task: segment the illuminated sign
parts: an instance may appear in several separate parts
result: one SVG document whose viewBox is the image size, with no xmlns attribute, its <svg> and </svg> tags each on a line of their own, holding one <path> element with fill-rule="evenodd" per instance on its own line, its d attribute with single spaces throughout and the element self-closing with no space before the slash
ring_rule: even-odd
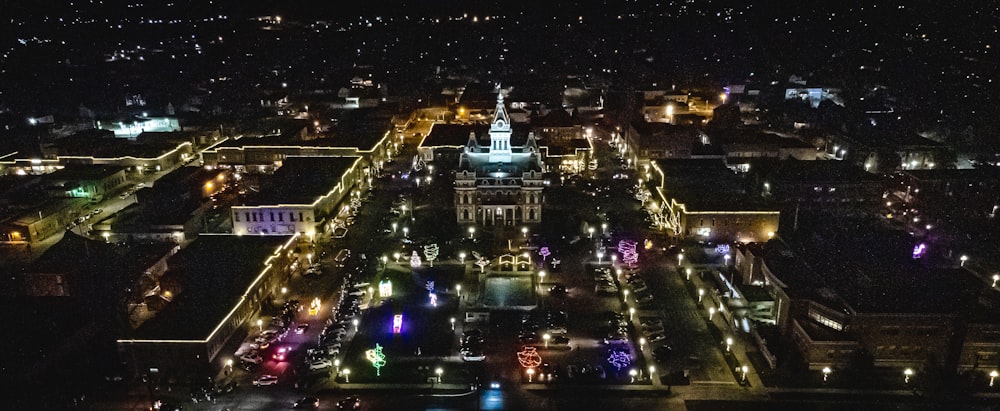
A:
<svg viewBox="0 0 1000 411">
<path fill-rule="evenodd" d="M 379 281 L 379 296 L 382 298 L 387 298 L 392 296 L 392 284 L 390 280 Z"/>
</svg>

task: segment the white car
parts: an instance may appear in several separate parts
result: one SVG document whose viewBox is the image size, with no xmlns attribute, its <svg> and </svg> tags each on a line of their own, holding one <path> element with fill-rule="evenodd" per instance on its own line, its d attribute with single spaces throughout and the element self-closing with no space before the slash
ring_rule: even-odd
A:
<svg viewBox="0 0 1000 411">
<path fill-rule="evenodd" d="M 475 350 L 474 351 L 470 351 L 462 353 L 461 356 L 464 361 L 472 362 L 485 361 L 485 355 L 481 351 Z"/>
<path fill-rule="evenodd" d="M 240 360 L 244 362 L 254 363 L 255 364 L 259 364 L 263 362 L 263 358 L 256 353 L 247 353 L 240 356 Z"/>
<path fill-rule="evenodd" d="M 314 371 L 321 370 L 329 368 L 333 366 L 332 362 L 326 359 L 322 359 L 310 362 L 308 365 L 310 371 Z"/>
<path fill-rule="evenodd" d="M 279 381 L 277 376 L 265 374 L 258 378 L 252 381 L 253 385 L 258 386 L 275 385 Z"/>
</svg>

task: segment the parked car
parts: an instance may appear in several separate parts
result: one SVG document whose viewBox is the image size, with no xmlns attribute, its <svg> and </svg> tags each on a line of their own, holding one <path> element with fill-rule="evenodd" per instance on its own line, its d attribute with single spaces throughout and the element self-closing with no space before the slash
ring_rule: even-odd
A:
<svg viewBox="0 0 1000 411">
<path fill-rule="evenodd" d="M 343 399 L 337 402 L 338 409 L 345 410 L 350 410 L 359 409 L 361 406 L 361 402 L 359 397 L 354 396 L 350 396 Z"/>
<path fill-rule="evenodd" d="M 259 364 L 263 362 L 263 358 L 258 354 L 253 352 L 251 353 L 247 353 L 240 356 L 241 361 L 250 363 Z"/>
<path fill-rule="evenodd" d="M 647 336 L 647 340 L 650 344 L 655 343 L 666 340 L 665 334 L 661 332 L 658 333 L 654 333 Z"/>
<path fill-rule="evenodd" d="M 278 377 L 274 375 L 265 374 L 253 380 L 252 384 L 256 386 L 261 386 L 274 385 L 278 383 Z"/>
<path fill-rule="evenodd" d="M 481 361 L 485 361 L 485 356 L 481 350 L 472 350 L 461 353 L 462 360 L 472 362 Z"/>
<path fill-rule="evenodd" d="M 319 399 L 315 397 L 302 397 L 293 403 L 293 408 L 298 409 L 315 409 L 319 408 Z"/>
<path fill-rule="evenodd" d="M 333 366 L 332 362 L 326 359 L 319 359 L 321 360 L 311 361 L 308 365 L 309 371 L 314 371 L 321 370 L 329 368 Z"/>
<path fill-rule="evenodd" d="M 549 288 L 549 294 L 554 295 L 563 295 L 567 293 L 567 289 L 565 285 L 561 283 L 556 283 Z"/>
<path fill-rule="evenodd" d="M 620 332 L 615 332 L 617 333 L 612 333 L 606 336 L 603 340 L 604 344 L 625 344 L 629 342 L 628 335 Z"/>
<path fill-rule="evenodd" d="M 296 326 L 295 331 L 296 334 L 303 334 L 307 331 L 309 327 L 309 323 L 301 323 Z"/>
</svg>

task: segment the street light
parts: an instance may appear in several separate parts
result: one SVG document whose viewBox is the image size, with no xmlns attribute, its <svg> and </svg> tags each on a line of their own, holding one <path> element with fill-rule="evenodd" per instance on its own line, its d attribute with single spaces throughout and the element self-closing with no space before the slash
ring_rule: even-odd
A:
<svg viewBox="0 0 1000 411">
<path fill-rule="evenodd" d="M 521 230 L 523 236 L 525 239 L 528 231 L 528 228 L 526 227 L 522 227 Z"/>
<path fill-rule="evenodd" d="M 259 328 L 259 332 L 262 332 L 262 327 L 263 321 L 262 319 L 258 319 L 257 322 L 257 324 Z"/>
<path fill-rule="evenodd" d="M 397 252 L 394 252 L 393 254 L 394 262 L 398 263 L 398 259 L 401 257 L 401 253 Z"/>
<path fill-rule="evenodd" d="M 746 380 L 748 370 L 748 366 L 745 365 L 741 367 L 742 375 L 742 381 L 745 382 Z"/>
<path fill-rule="evenodd" d="M 460 263 L 463 264 L 464 264 L 464 260 L 466 257 L 467 256 L 465 252 L 463 251 L 464 252 L 460 252 L 459 255 Z"/>
<path fill-rule="evenodd" d="M 634 383 L 636 379 L 637 373 L 636 369 L 632 368 L 634 369 L 630 369 L 629 374 L 631 379 L 631 383 Z"/>
<path fill-rule="evenodd" d="M 623 292 L 624 299 L 627 305 L 627 302 L 628 296 L 630 292 L 628 289 L 624 289 Z"/>
<path fill-rule="evenodd" d="M 353 318 L 352 323 L 354 327 L 356 333 L 358 330 L 359 325 L 359 321 L 358 319 L 354 319 Z"/>
<path fill-rule="evenodd" d="M 639 338 L 640 350 L 643 350 L 645 347 L 646 342 L 647 342 L 645 337 L 641 337 Z"/>
<path fill-rule="evenodd" d="M 990 379 L 989 386 L 993 388 L 994 384 L 996 377 L 1000 376 L 1000 373 L 996 370 L 994 370 L 989 373 Z"/>
<path fill-rule="evenodd" d="M 725 254 L 727 255 L 724 255 L 724 266 L 728 266 L 728 263 L 731 257 L 729 254 Z"/>
<path fill-rule="evenodd" d="M 602 261 L 604 256 L 604 252 L 602 251 L 598 251 L 596 255 L 597 255 L 599 262 L 600 265 Z"/>
<path fill-rule="evenodd" d="M 473 238 L 476 230 L 475 231 L 475 227 L 470 227 L 468 228 L 469 238 L 471 239 Z"/>
<path fill-rule="evenodd" d="M 913 375 L 913 370 L 909 368 L 908 368 L 904 370 L 904 383 L 908 384 L 911 376 Z"/>
<path fill-rule="evenodd" d="M 729 352 L 731 351 L 731 345 L 733 344 L 733 340 L 731 337 L 727 337 L 725 341 L 726 343 L 726 351 Z"/>
<path fill-rule="evenodd" d="M 391 225 L 394 234 L 395 233 L 396 233 L 398 225 L 396 222 L 393 222 Z"/>
<path fill-rule="evenodd" d="M 698 291 L 698 302 L 702 302 L 703 297 L 704 293 L 704 289 L 703 288 L 699 288 Z"/>
<path fill-rule="evenodd" d="M 992 276 L 993 284 L 992 282 L 992 287 L 995 288 L 997 287 L 997 282 L 1000 281 L 1000 274 L 995 274 Z"/>
<path fill-rule="evenodd" d="M 633 318 L 635 313 L 635 309 L 634 307 L 630 307 L 629 309 L 630 319 L 631 321 Z"/>
<path fill-rule="evenodd" d="M 453 317 L 451 317 L 449 321 L 450 321 L 451 329 L 453 332 L 455 329 L 455 318 Z"/>
<path fill-rule="evenodd" d="M 655 366 L 651 365 L 648 368 L 649 376 L 650 380 L 652 380 L 654 376 L 654 374 L 656 370 Z"/>
<path fill-rule="evenodd" d="M 458 297 L 461 298 L 461 291 L 462 287 L 461 284 L 456 284 L 456 292 Z"/>
<path fill-rule="evenodd" d="M 340 371 L 341 361 L 338 357 L 338 359 L 334 359 L 333 363 L 336 369 L 336 373 L 340 375 Z"/>
<path fill-rule="evenodd" d="M 588 227 L 587 232 L 588 230 L 588 238 L 593 238 L 594 227 Z"/>
<path fill-rule="evenodd" d="M 690 277 L 692 272 L 691 268 L 686 268 L 686 280 L 690 280 Z"/>
<path fill-rule="evenodd" d="M 530 384 L 533 380 L 533 376 L 535 372 L 534 368 L 528 368 L 526 371 L 526 372 L 528 376 L 528 381 Z"/>
<path fill-rule="evenodd" d="M 822 369 L 823 377 L 823 381 L 826 382 L 828 381 L 828 377 L 829 375 L 832 371 L 829 367 L 825 367 Z"/>
<path fill-rule="evenodd" d="M 443 372 L 443 369 L 440 367 L 438 367 L 435 369 L 435 373 L 437 377 L 437 381 L 440 385 L 441 381 Z"/>
<path fill-rule="evenodd" d="M 679 253 L 677 257 L 678 261 L 678 266 L 680 266 L 681 265 L 684 258 L 684 254 L 683 253 Z"/>
<path fill-rule="evenodd" d="M 383 263 L 383 270 L 385 269 L 387 265 L 387 261 L 388 257 L 385 255 L 383 255 L 382 254 L 381 259 Z"/>
<path fill-rule="evenodd" d="M 549 342 L 551 338 L 551 335 L 547 333 L 546 333 L 541 337 L 543 337 L 544 343 L 545 348 L 548 348 Z"/>
<path fill-rule="evenodd" d="M 403 227 L 402 229 L 404 236 L 404 237 L 408 237 L 408 233 L 409 231 L 408 227 Z"/>
<path fill-rule="evenodd" d="M 712 321 L 716 310 L 714 307 L 710 307 L 708 311 L 709 311 L 709 320 Z"/>
<path fill-rule="evenodd" d="M 969 259 L 970 258 L 966 255 L 962 255 L 960 258 L 960 267 L 964 267 L 964 265 Z"/>
<path fill-rule="evenodd" d="M 342 372 L 345 378 L 345 383 L 349 383 L 349 376 L 351 372 L 351 370 L 347 368 L 344 368 Z"/>
</svg>

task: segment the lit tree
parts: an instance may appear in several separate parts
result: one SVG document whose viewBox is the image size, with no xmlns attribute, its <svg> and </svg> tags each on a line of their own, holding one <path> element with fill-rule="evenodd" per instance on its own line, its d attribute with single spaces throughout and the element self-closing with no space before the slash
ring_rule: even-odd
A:
<svg viewBox="0 0 1000 411">
<path fill-rule="evenodd" d="M 429 263 L 430 267 L 433 267 L 433 262 L 438 256 L 439 252 L 439 248 L 437 244 L 431 244 L 423 246 L 423 251 L 425 258 Z"/>
<path fill-rule="evenodd" d="M 383 352 L 383 348 L 378 344 L 376 342 L 375 348 L 367 350 L 365 354 L 366 359 L 371 362 L 373 366 L 376 370 L 376 375 L 380 377 L 380 370 L 386 363 L 386 358 Z"/>
<path fill-rule="evenodd" d="M 413 268 L 417 268 L 421 266 L 421 260 L 416 250 L 414 250 L 411 255 L 410 262 L 411 267 Z"/>
<path fill-rule="evenodd" d="M 476 261 L 475 265 L 479 266 L 480 269 L 482 274 L 484 271 L 485 266 L 490 265 L 489 261 L 485 259 L 480 257 L 480 259 Z"/>
<path fill-rule="evenodd" d="M 621 253 L 623 263 L 627 264 L 630 267 L 634 267 L 638 260 L 638 255 L 636 249 L 636 242 L 631 240 L 626 240 L 624 239 L 619 242 L 618 247 L 618 251 L 620 255 Z"/>
<path fill-rule="evenodd" d="M 631 360 L 628 353 L 624 351 L 620 350 L 611 350 L 607 359 L 608 363 L 615 367 L 618 371 L 626 367 L 631 363 Z"/>
<path fill-rule="evenodd" d="M 545 261 L 548 256 L 552 254 L 551 253 L 548 247 L 541 247 L 539 251 L 539 255 L 542 256 L 543 261 Z"/>
</svg>

